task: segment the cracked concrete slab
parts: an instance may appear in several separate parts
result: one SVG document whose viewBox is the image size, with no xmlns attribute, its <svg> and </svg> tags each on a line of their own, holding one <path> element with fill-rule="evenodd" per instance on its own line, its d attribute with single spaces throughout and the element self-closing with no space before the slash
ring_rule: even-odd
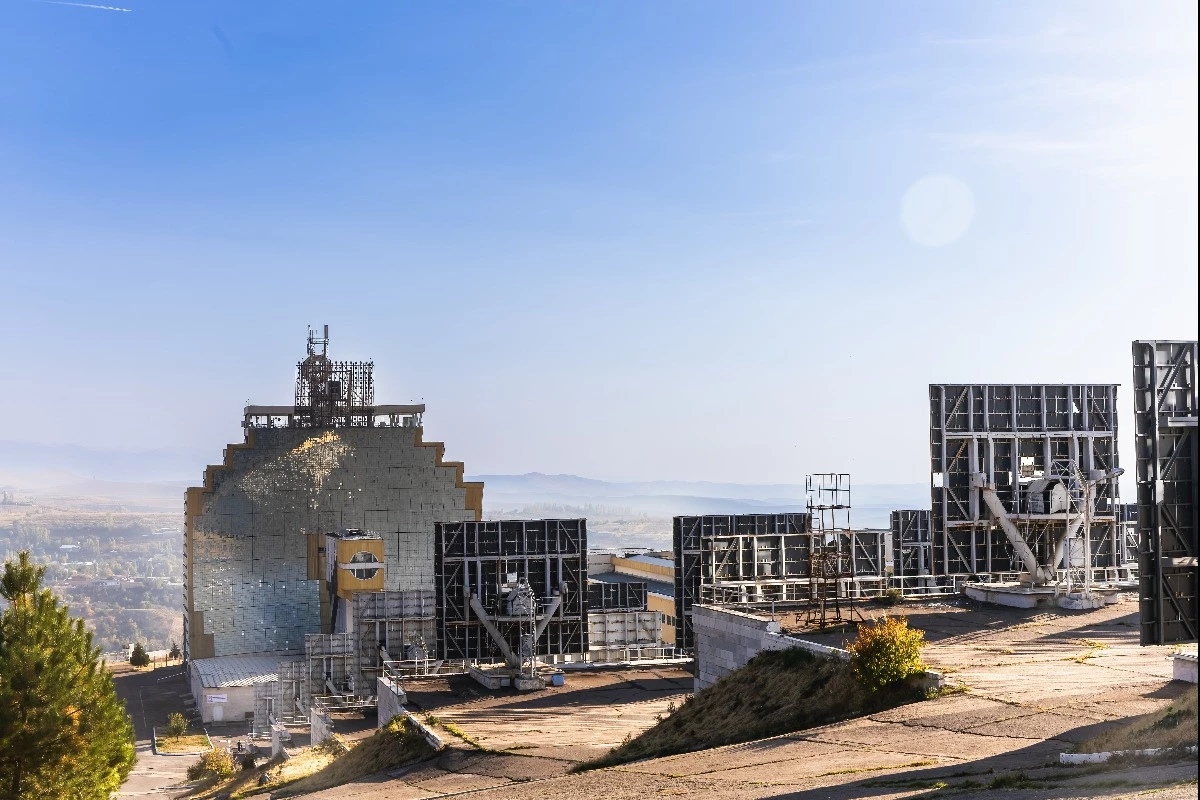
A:
<svg viewBox="0 0 1200 800">
<path fill-rule="evenodd" d="M 967 604 L 907 608 L 910 623 L 930 632 L 926 660 L 966 687 L 965 692 L 783 736 L 577 774 L 566 774 L 573 762 L 601 754 L 625 736 L 647 728 L 689 689 L 691 676 L 679 670 L 569 674 L 567 691 L 485 696 L 463 685 L 432 684 L 411 693 L 423 707 L 497 753 L 476 750 L 455 739 L 454 749 L 393 779 L 373 778 L 309 796 L 323 800 L 414 800 L 466 791 L 479 800 L 536 800 L 596 796 L 611 800 L 698 796 L 745 800 L 786 796 L 803 800 L 859 800 L 865 798 L 905 798 L 927 793 L 938 784 L 973 783 L 946 796 L 1027 800 L 1143 797 L 1171 800 L 1196 797 L 1196 763 L 1076 775 L 1057 765 L 1057 756 L 1073 742 L 1129 716 L 1159 710 L 1179 693 L 1169 681 L 1168 649 L 1137 646 L 1136 605 L 1128 602 L 1087 612 L 1054 612 L 980 607 Z M 1024 772 L 1034 776 L 1054 774 L 1068 777 L 1025 788 L 988 789 L 991 780 Z"/>
</svg>

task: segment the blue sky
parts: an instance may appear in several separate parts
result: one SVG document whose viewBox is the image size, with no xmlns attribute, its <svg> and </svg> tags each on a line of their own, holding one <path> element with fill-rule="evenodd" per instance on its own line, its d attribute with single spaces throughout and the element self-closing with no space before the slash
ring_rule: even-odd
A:
<svg viewBox="0 0 1200 800">
<path fill-rule="evenodd" d="M 926 385 L 934 381 L 1129 382 L 1132 338 L 1196 338 L 1196 9 L 1189 3 L 533 3 L 217 3 L 111 0 L 96 5 L 0 0 L 0 319 L 7 333 L 8 390 L 0 393 L 0 439 L 136 449 L 180 446 L 212 449 L 238 439 L 242 404 L 287 402 L 307 325 L 330 323 L 336 357 L 374 359 L 381 402 L 426 401 L 426 431 L 473 472 L 568 472 L 602 478 L 793 482 L 814 471 L 849 470 L 862 482 L 920 482 L 928 477 Z M 1123 395 L 1123 459 L 1132 460 L 1130 398 Z"/>
</svg>

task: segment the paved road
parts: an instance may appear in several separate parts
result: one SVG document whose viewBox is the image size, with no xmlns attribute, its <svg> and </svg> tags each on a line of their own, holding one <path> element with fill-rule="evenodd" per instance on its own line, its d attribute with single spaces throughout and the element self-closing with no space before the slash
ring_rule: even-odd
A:
<svg viewBox="0 0 1200 800">
<path fill-rule="evenodd" d="M 126 664 L 116 664 L 113 669 L 117 693 L 125 702 L 134 723 L 138 761 L 119 793 L 118 797 L 167 798 L 179 792 L 170 792 L 170 787 L 179 785 L 185 780 L 187 766 L 195 760 L 195 756 L 173 756 L 157 755 L 152 752 L 150 741 L 152 727 L 165 725 L 169 713 L 183 710 L 183 702 L 189 691 L 182 668 L 177 666 L 141 671 L 134 670 Z"/>
</svg>

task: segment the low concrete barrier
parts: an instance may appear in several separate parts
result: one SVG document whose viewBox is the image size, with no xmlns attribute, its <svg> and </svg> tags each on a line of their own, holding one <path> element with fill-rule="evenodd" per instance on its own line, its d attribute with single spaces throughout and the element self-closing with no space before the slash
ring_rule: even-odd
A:
<svg viewBox="0 0 1200 800">
<path fill-rule="evenodd" d="M 722 677 L 740 668 L 760 652 L 798 648 L 822 657 L 846 660 L 850 658 L 850 651 L 783 634 L 780 622 L 724 607 L 693 605 L 692 610 L 692 623 L 695 636 L 696 666 L 695 691 L 699 691 L 715 683 Z M 927 671 L 922 678 L 921 684 L 924 689 L 940 689 L 945 683 L 944 676 L 934 671 Z"/>
<path fill-rule="evenodd" d="M 1152 749 L 1109 751 L 1094 753 L 1060 753 L 1059 760 L 1061 764 L 1068 764 L 1075 765 L 1082 764 L 1103 763 L 1115 757 L 1129 756 L 1136 757 L 1154 757 L 1169 752 L 1172 748 L 1152 748 Z M 1188 754 L 1194 755 L 1198 752 L 1196 745 L 1185 748 Z"/>
<path fill-rule="evenodd" d="M 285 744 L 291 740 L 290 734 L 283 725 L 276 723 L 271 725 L 271 756 L 273 758 L 282 754 L 286 760 L 288 756 Z"/>
<path fill-rule="evenodd" d="M 1198 680 L 1198 661 L 1196 653 L 1177 653 L 1172 656 L 1173 666 L 1173 680 L 1177 680 L 1196 684 Z"/>
<path fill-rule="evenodd" d="M 697 670 L 694 690 L 699 691 L 713 684 L 722 677 L 742 667 L 759 652 L 781 650 L 796 647 L 825 657 L 848 659 L 849 655 L 847 651 L 784 635 L 779 622 L 728 608 L 694 604 L 692 608 L 692 623 L 694 632 Z"/>
<path fill-rule="evenodd" d="M 431 728 L 419 720 L 416 716 L 405 710 L 403 713 L 406 717 L 419 731 L 428 744 L 436 751 L 442 750 L 446 745 L 445 741 Z"/>
</svg>

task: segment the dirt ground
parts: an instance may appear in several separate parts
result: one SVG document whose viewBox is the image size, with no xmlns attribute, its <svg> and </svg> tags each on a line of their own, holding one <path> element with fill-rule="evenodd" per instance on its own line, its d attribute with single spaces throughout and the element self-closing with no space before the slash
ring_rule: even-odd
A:
<svg viewBox="0 0 1200 800">
<path fill-rule="evenodd" d="M 462 684 L 443 682 L 411 687 L 414 702 L 468 737 L 435 759 L 405 770 L 311 796 L 352 800 L 426 798 L 467 791 L 477 798 L 555 798 L 603 794 L 607 799 L 687 795 L 728 798 L 844 798 L 936 796 L 1024 800 L 1128 797 L 1150 789 L 1162 800 L 1196 797 L 1196 762 L 1132 767 L 1102 772 L 1057 766 L 1059 752 L 1126 717 L 1159 710 L 1182 691 L 1182 684 L 1171 682 L 1170 648 L 1137 646 L 1137 603 L 1129 601 L 1087 612 L 989 607 L 962 600 L 889 609 L 927 632 L 926 660 L 964 691 L 854 720 L 779 737 L 575 775 L 565 773 L 572 762 L 588 758 L 647 726 L 690 688 L 690 676 L 677 669 L 568 675 L 568 687 L 531 696 L 487 695 Z M 845 632 L 809 637 L 827 644 L 840 644 Z"/>
</svg>

